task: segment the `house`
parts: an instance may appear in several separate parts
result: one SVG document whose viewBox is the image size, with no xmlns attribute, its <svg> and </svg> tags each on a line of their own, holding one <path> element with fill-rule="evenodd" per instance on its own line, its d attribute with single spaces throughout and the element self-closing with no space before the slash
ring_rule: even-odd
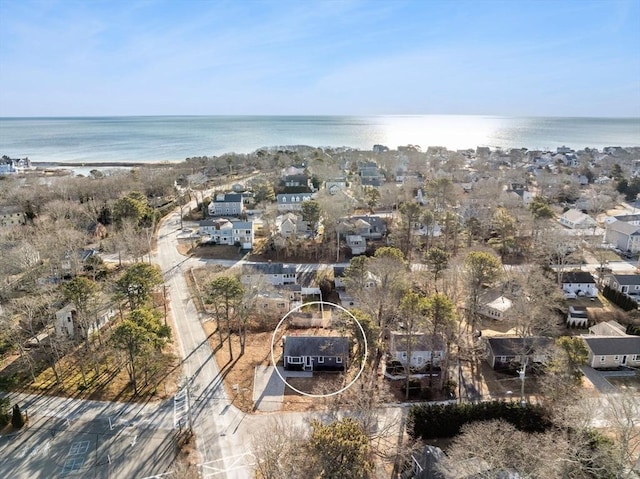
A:
<svg viewBox="0 0 640 479">
<path fill-rule="evenodd" d="M 567 317 L 566 324 L 569 327 L 586 327 L 588 324 L 588 316 L 586 307 L 576 306 L 571 305 L 569 309 L 569 312 Z"/>
<path fill-rule="evenodd" d="M 242 249 L 249 250 L 253 248 L 254 238 L 254 230 L 252 221 L 241 221 L 222 219 L 216 219 L 212 220 L 205 220 L 200 222 L 198 231 L 201 236 L 210 236 L 209 242 L 224 245 L 233 245 L 240 246 Z"/>
<path fill-rule="evenodd" d="M 73 303 L 69 303 L 55 313 L 56 318 L 54 326 L 56 335 L 70 339 L 77 338 L 85 339 L 87 335 L 99 330 L 109 322 L 111 318 L 115 316 L 117 311 L 114 307 L 110 306 L 101 310 L 92 319 L 86 332 L 83 325 L 79 323 L 77 315 L 77 309 Z"/>
<path fill-rule="evenodd" d="M 634 253 L 640 252 L 640 225 L 624 221 L 615 220 L 606 224 L 605 235 L 604 240 L 623 251 L 628 251 Z"/>
<path fill-rule="evenodd" d="M 333 267 L 334 279 L 334 285 L 336 289 L 345 289 L 344 276 L 345 267 L 339 266 L 335 266 Z"/>
<path fill-rule="evenodd" d="M 528 337 L 524 338 L 516 337 L 493 337 L 487 339 L 487 361 L 493 369 L 508 369 L 521 365 L 523 356 L 527 358 L 527 363 L 541 363 L 546 359 L 547 355 L 546 349 L 552 344 L 552 339 L 541 337 Z"/>
<path fill-rule="evenodd" d="M 0 206 L 0 227 L 9 227 L 19 225 L 24 225 L 26 221 L 24 213 L 20 207 L 16 206 Z"/>
<path fill-rule="evenodd" d="M 359 235 L 366 239 L 381 239 L 387 232 L 387 227 L 382 217 L 374 215 L 355 215 L 341 220 L 341 227 L 350 234 Z"/>
<path fill-rule="evenodd" d="M 234 193 L 233 194 L 227 193 L 216 195 L 215 199 L 209 204 L 208 209 L 210 216 L 240 216 L 244 211 L 244 203 L 242 194 Z"/>
<path fill-rule="evenodd" d="M 567 295 L 571 295 L 591 297 L 597 297 L 598 291 L 597 292 L 596 282 L 590 272 L 574 271 L 572 272 L 567 272 L 562 274 L 561 285 L 563 292 Z"/>
<path fill-rule="evenodd" d="M 564 226 L 571 229 L 585 229 L 592 228 L 596 227 L 596 221 L 588 215 L 579 210 L 575 209 L 568 209 L 564 214 L 559 217 L 559 222 Z"/>
<path fill-rule="evenodd" d="M 589 353 L 588 358 L 588 365 L 596 369 L 605 368 L 614 368 L 622 366 L 633 367 L 640 367 L 640 336 L 623 335 L 625 336 L 608 336 L 583 335 L 582 337 L 587 347 Z"/>
<path fill-rule="evenodd" d="M 277 216 L 275 220 L 275 230 L 281 237 L 286 239 L 290 238 L 294 238 L 300 235 L 305 234 L 309 231 L 308 223 L 303 220 L 301 215 L 293 212 L 289 212 L 282 215 Z"/>
<path fill-rule="evenodd" d="M 256 263 L 254 264 L 243 264 L 240 280 L 242 284 L 254 284 L 264 280 L 274 286 L 278 286 L 297 283 L 297 274 L 295 265 L 287 265 L 280 263 Z"/>
<path fill-rule="evenodd" d="M 389 348 L 391 359 L 400 362 L 404 367 L 408 363 L 410 368 L 415 369 L 421 369 L 431 364 L 434 367 L 438 367 L 445 358 L 445 347 L 444 342 L 441 337 L 437 337 L 423 333 L 409 334 L 401 332 L 391 332 Z"/>
<path fill-rule="evenodd" d="M 319 371 L 344 371 L 348 368 L 349 362 L 349 340 L 345 337 L 319 336 L 287 336 L 283 338 L 283 358 L 284 368 L 288 370 Z"/>
<path fill-rule="evenodd" d="M 350 249 L 352 255 L 359 255 L 365 253 L 367 245 L 366 244 L 366 240 L 360 235 L 346 235 L 346 241 L 347 245 Z"/>
<path fill-rule="evenodd" d="M 502 295 L 481 305 L 479 312 L 484 316 L 491 319 L 499 320 L 503 320 L 508 318 L 508 312 L 513 307 L 513 303 L 510 299 Z"/>
<path fill-rule="evenodd" d="M 336 178 L 330 179 L 325 181 L 324 188 L 330 193 L 328 194 L 334 195 L 338 193 L 338 192 L 347 188 L 347 182 L 345 178 Z"/>
<path fill-rule="evenodd" d="M 627 275 L 615 274 L 608 274 L 603 283 L 610 288 L 621 293 L 634 297 L 640 296 L 640 274 L 631 274 Z"/>
<path fill-rule="evenodd" d="M 368 186 L 379 187 L 381 184 L 384 177 L 380 172 L 376 163 L 371 161 L 367 161 L 359 165 L 358 170 L 358 174 L 360 178 L 362 186 Z"/>
<path fill-rule="evenodd" d="M 278 194 L 276 198 L 277 200 L 277 208 L 278 212 L 297 211 L 302 211 L 302 204 L 304 201 L 308 201 L 312 199 L 311 193 L 284 193 L 282 194 Z"/>
<path fill-rule="evenodd" d="M 311 191 L 311 183 L 308 175 L 304 174 L 297 174 L 287 175 L 283 177 L 281 181 L 281 185 L 286 188 L 305 188 Z"/>
<path fill-rule="evenodd" d="M 589 328 L 589 334 L 599 336 L 626 336 L 626 328 L 615 320 L 611 320 L 606 322 L 602 322 L 594 325 Z"/>
</svg>

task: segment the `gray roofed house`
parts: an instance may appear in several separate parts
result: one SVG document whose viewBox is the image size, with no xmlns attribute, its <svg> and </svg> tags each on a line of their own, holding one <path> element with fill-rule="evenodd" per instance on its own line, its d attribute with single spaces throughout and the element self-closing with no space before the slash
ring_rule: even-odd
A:
<svg viewBox="0 0 640 479">
<path fill-rule="evenodd" d="M 349 354 L 349 339 L 345 337 L 323 336 L 286 336 L 283 340 L 283 348 L 284 368 L 287 369 L 311 371 L 343 371 L 348 368 Z"/>
<path fill-rule="evenodd" d="M 546 359 L 547 355 L 546 349 L 554 342 L 550 338 L 542 337 L 529 337 L 525 338 L 515 337 L 494 337 L 487 339 L 487 347 L 488 353 L 487 360 L 493 369 L 506 369 L 515 365 L 521 365 L 523 355 L 528 358 L 528 362 L 541 363 Z"/>
<path fill-rule="evenodd" d="M 623 251 L 629 251 L 633 253 L 636 253 L 640 251 L 640 225 L 629 222 L 617 220 L 606 224 L 605 237 L 604 236 L 605 242 L 612 244 L 616 247 Z"/>
<path fill-rule="evenodd" d="M 243 264 L 241 267 L 241 275 L 240 279 L 243 284 L 249 284 L 255 281 L 262 279 L 266 280 L 274 286 L 297 283 L 297 270 L 295 265 L 288 265 L 281 263 L 257 263 L 253 264 Z"/>
<path fill-rule="evenodd" d="M 614 368 L 622 366 L 633 367 L 640 367 L 640 336 L 625 335 L 609 336 L 583 335 L 582 337 L 585 342 L 589 352 L 588 361 L 588 365 L 596 369 L 601 368 Z"/>
<path fill-rule="evenodd" d="M 244 211 L 244 203 L 242 194 L 236 194 L 227 193 L 216 195 L 215 199 L 208 205 L 209 214 L 213 216 L 240 216 Z"/>
<path fill-rule="evenodd" d="M 640 295 L 640 274 L 621 275 L 619 274 L 608 274 L 603 283 L 616 291 L 632 296 L 636 296 Z"/>
</svg>

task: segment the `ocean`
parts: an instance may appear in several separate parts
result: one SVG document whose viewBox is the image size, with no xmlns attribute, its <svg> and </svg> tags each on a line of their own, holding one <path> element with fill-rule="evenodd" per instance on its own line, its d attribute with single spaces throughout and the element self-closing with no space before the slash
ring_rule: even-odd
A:
<svg viewBox="0 0 640 479">
<path fill-rule="evenodd" d="M 89 163 L 110 162 L 173 162 L 196 156 L 216 156 L 227 152 L 248 153 L 262 147 L 296 145 L 348 147 L 370 150 L 374 144 L 382 144 L 394 149 L 400 145 L 415 144 L 425 149 L 429 146 L 444 146 L 450 149 L 465 149 L 480 146 L 553 150 L 562 145 L 577 149 L 588 147 L 601 149 L 607 146 L 640 146 L 640 118 L 589 118 L 472 116 L 458 115 L 382 116 L 175 116 L 52 118 L 0 118 L 0 154 L 16 158 L 29 157 L 32 161 Z"/>
</svg>

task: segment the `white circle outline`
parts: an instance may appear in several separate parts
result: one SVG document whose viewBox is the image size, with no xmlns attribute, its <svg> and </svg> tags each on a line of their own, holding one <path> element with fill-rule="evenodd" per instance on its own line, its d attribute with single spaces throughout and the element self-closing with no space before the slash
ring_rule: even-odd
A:
<svg viewBox="0 0 640 479">
<path fill-rule="evenodd" d="M 316 398 L 330 397 L 342 393 L 352 386 L 360 377 L 365 367 L 366 360 L 368 353 L 368 346 L 366 336 L 362 326 L 352 313 L 340 305 L 325 301 L 313 301 L 298 306 L 289 311 L 279 322 L 273 332 L 271 342 L 271 361 L 277 374 L 287 387 L 304 396 Z M 326 394 L 312 394 L 297 389 L 289 384 L 280 372 L 276 364 L 274 353 L 274 349 L 276 333 L 282 324 L 290 314 L 305 306 L 316 304 L 329 305 L 334 306 L 348 314 L 355 322 L 361 331 L 364 345 L 364 353 L 359 371 L 352 381 L 337 391 Z"/>
</svg>

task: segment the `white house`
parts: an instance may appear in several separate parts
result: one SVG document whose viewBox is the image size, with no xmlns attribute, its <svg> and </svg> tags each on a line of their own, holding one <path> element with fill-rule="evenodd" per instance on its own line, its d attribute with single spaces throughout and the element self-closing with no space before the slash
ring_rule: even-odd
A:
<svg viewBox="0 0 640 479">
<path fill-rule="evenodd" d="M 116 315 L 116 309 L 112 307 L 108 307 L 98 312 L 89 323 L 88 331 L 85 331 L 83 325 L 79 324 L 77 317 L 77 311 L 73 303 L 69 303 L 55 313 L 56 317 L 54 327 L 57 335 L 71 339 L 78 337 L 83 339 L 87 337 L 87 334 L 91 334 L 100 329 L 110 321 L 110 319 Z"/>
<path fill-rule="evenodd" d="M 598 293 L 595 280 L 590 272 L 577 271 L 572 272 L 567 272 L 562 275 L 561 285 L 562 289 L 565 293 L 574 294 L 577 296 L 596 297 Z"/>
<path fill-rule="evenodd" d="M 205 220 L 200 223 L 198 232 L 202 236 L 209 236 L 212 243 L 227 245 L 238 245 L 244 249 L 250 250 L 253 246 L 254 238 L 254 230 L 252 221 L 239 221 L 223 219 L 216 219 L 214 220 Z"/>
<path fill-rule="evenodd" d="M 279 212 L 294 211 L 302 211 L 302 204 L 304 201 L 308 201 L 312 199 L 311 193 L 286 193 L 284 194 L 278 194 L 276 198 L 277 200 L 277 209 Z"/>
<path fill-rule="evenodd" d="M 559 222 L 564 226 L 571 229 L 585 229 L 592 228 L 596 226 L 596 222 L 593 218 L 579 210 L 575 209 L 569 209 L 564 214 L 559 217 Z"/>
<path fill-rule="evenodd" d="M 422 333 L 415 333 L 410 335 L 402 332 L 391 332 L 390 337 L 390 353 L 391 359 L 400 362 L 405 368 L 408 362 L 410 368 L 421 369 L 430 364 L 435 367 L 439 366 L 445 357 L 445 347 L 442 338 Z"/>
<path fill-rule="evenodd" d="M 21 225 L 25 224 L 25 217 L 24 213 L 20 207 L 16 206 L 2 206 L 0 209 L 0 227 Z"/>
<path fill-rule="evenodd" d="M 325 189 L 330 193 L 328 194 L 334 195 L 338 193 L 338 192 L 347 188 L 347 182 L 345 178 L 337 178 L 333 179 L 325 180 L 325 186 L 324 184 Z"/>
<path fill-rule="evenodd" d="M 242 264 L 242 272 L 240 280 L 243 284 L 250 284 L 263 279 L 275 286 L 290 284 L 297 284 L 297 273 L 295 265 L 287 265 L 280 263 L 257 263 L 252 265 Z"/>
<path fill-rule="evenodd" d="M 301 215 L 293 212 L 288 212 L 284 214 L 277 216 L 275 220 L 275 231 L 283 238 L 294 238 L 309 231 L 309 228 L 307 222 L 303 221 Z"/>
<path fill-rule="evenodd" d="M 234 193 L 235 194 L 226 193 L 216 195 L 215 199 L 209 204 L 208 209 L 210 216 L 240 216 L 244 211 L 244 203 L 242 194 Z"/>
<path fill-rule="evenodd" d="M 495 299 L 486 303 L 481 306 L 480 310 L 480 314 L 492 319 L 499 320 L 503 320 L 508 318 L 508 312 L 513 307 L 513 303 L 510 299 L 506 297 L 501 295 Z"/>
<path fill-rule="evenodd" d="M 366 244 L 366 240 L 360 235 L 346 235 L 346 242 L 351 251 L 352 255 L 359 255 L 365 253 L 367 245 Z"/>
</svg>

